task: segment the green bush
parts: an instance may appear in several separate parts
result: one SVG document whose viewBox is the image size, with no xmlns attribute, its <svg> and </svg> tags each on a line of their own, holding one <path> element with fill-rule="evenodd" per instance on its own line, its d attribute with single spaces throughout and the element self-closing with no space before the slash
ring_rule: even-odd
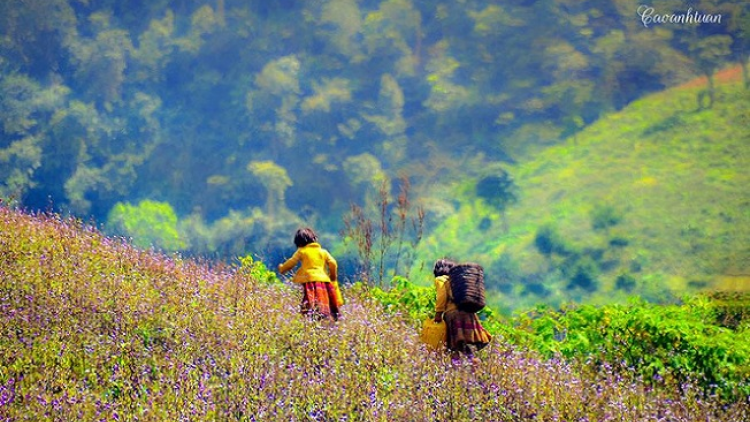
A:
<svg viewBox="0 0 750 422">
<path fill-rule="evenodd" d="M 638 301 L 625 305 L 614 305 L 599 307 L 588 305 L 557 311 L 541 309 L 513 320 L 515 328 L 526 333 L 516 333 L 509 331 L 512 342 L 524 344 L 550 356 L 558 354 L 571 359 L 587 359 L 600 364 L 614 365 L 621 370 L 637 372 L 647 380 L 671 378 L 679 382 L 698 381 L 708 393 L 719 393 L 726 398 L 750 393 L 750 345 L 745 339 L 746 333 L 730 330 L 716 324 L 716 308 L 699 296 L 682 305 L 657 305 Z"/>
<path fill-rule="evenodd" d="M 240 274 L 247 277 L 248 279 L 272 284 L 281 282 L 274 271 L 268 269 L 263 261 L 257 261 L 253 259 L 252 255 L 246 255 L 246 256 L 238 258 L 240 266 L 239 269 Z"/>
<path fill-rule="evenodd" d="M 597 205 L 592 210 L 590 214 L 592 228 L 595 230 L 605 230 L 621 222 L 622 218 L 621 214 L 611 205 Z"/>
</svg>

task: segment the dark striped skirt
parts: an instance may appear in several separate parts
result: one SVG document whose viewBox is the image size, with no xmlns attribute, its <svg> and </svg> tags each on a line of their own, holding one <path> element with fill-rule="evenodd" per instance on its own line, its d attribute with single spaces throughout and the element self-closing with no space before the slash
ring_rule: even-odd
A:
<svg viewBox="0 0 750 422">
<path fill-rule="evenodd" d="M 447 347 L 449 350 L 466 353 L 470 352 L 470 345 L 477 350 L 480 350 L 488 345 L 492 337 L 484 328 L 481 324 L 477 314 L 457 310 L 448 312 L 442 316 L 446 323 L 447 335 Z"/>
<path fill-rule="evenodd" d="M 339 303 L 337 303 L 335 285 L 327 282 L 307 282 L 303 284 L 303 295 L 301 305 L 301 314 L 309 316 L 315 319 L 337 321 L 339 316 Z"/>
</svg>

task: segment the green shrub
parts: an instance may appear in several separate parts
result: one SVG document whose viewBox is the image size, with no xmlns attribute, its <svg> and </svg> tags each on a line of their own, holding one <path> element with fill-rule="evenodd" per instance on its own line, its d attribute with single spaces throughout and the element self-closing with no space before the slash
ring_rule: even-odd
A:
<svg viewBox="0 0 750 422">
<path fill-rule="evenodd" d="M 549 356 L 558 354 L 571 359 L 587 359 L 600 364 L 614 365 L 624 371 L 635 371 L 648 380 L 671 378 L 679 382 L 698 381 L 708 394 L 718 393 L 727 398 L 750 393 L 750 346 L 744 337 L 747 333 L 735 332 L 715 324 L 716 310 L 703 299 L 695 297 L 683 305 L 655 305 L 639 301 L 626 305 L 614 305 L 599 307 L 588 305 L 558 311 L 544 310 L 514 320 L 516 328 L 527 331 L 527 335 L 514 334 L 513 341 L 520 341 Z"/>
<path fill-rule="evenodd" d="M 596 205 L 591 211 L 590 215 L 592 228 L 595 230 L 605 230 L 615 225 L 619 224 L 622 220 L 621 214 L 611 205 Z"/>
</svg>

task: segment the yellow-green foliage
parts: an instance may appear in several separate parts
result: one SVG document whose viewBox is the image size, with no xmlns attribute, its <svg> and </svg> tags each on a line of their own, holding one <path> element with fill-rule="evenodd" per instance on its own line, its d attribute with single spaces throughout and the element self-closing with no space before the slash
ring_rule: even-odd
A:
<svg viewBox="0 0 750 422">
<path fill-rule="evenodd" d="M 362 290 L 346 289 L 347 304 L 337 325 L 326 325 L 307 320 L 298 313 L 299 287 L 276 282 L 262 266 L 245 258 L 243 267 L 212 266 L 135 249 L 124 242 L 105 237 L 79 222 L 46 215 L 28 215 L 0 206 L 0 416 L 3 420 L 238 421 L 370 421 L 605 420 L 655 420 L 668 413 L 673 421 L 722 421 L 747 420 L 748 402 L 725 405 L 714 399 L 704 399 L 696 386 L 664 383 L 654 390 L 637 379 L 519 351 L 496 340 L 479 355 L 483 361 L 475 367 L 452 366 L 445 355 L 428 353 L 412 327 L 386 312 Z"/>
<path fill-rule="evenodd" d="M 177 228 L 178 220 L 173 208 L 167 203 L 149 200 L 144 200 L 135 205 L 128 203 L 117 203 L 109 213 L 107 224 L 111 230 L 125 236 L 132 237 L 134 244 L 143 249 L 154 247 L 169 251 L 176 251 L 187 247 Z"/>
</svg>

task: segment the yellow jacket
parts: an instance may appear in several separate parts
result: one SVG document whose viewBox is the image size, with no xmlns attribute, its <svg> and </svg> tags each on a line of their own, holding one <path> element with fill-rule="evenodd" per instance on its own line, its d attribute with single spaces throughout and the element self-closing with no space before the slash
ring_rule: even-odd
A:
<svg viewBox="0 0 750 422">
<path fill-rule="evenodd" d="M 457 306 L 452 299 L 450 281 L 450 277 L 446 275 L 435 277 L 435 286 L 437 295 L 435 311 L 437 313 L 451 312 L 457 310 Z"/>
<path fill-rule="evenodd" d="M 337 280 L 337 263 L 328 251 L 324 249 L 317 243 L 311 243 L 297 249 L 292 257 L 278 267 L 278 271 L 282 274 L 287 272 L 301 262 L 301 265 L 293 277 L 293 282 L 302 284 L 308 282 L 329 282 Z M 328 270 L 326 273 L 326 266 Z"/>
</svg>

